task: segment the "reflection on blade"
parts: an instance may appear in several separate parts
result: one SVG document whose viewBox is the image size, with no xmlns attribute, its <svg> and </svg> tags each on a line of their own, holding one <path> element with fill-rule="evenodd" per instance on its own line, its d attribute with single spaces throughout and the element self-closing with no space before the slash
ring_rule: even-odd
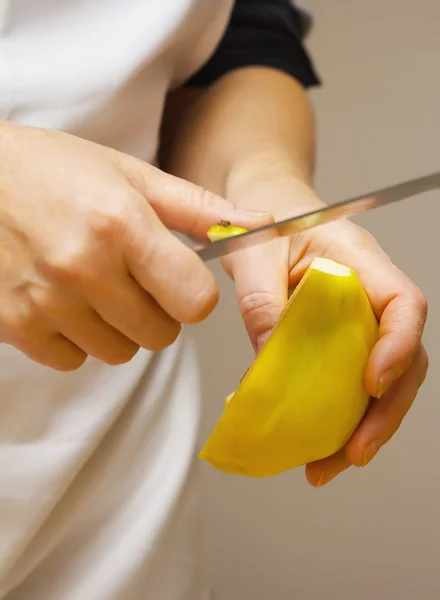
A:
<svg viewBox="0 0 440 600">
<path fill-rule="evenodd" d="M 276 236 L 287 236 L 342 218 L 346 218 L 420 194 L 440 187 L 440 171 L 427 176 L 411 180 L 374 192 L 332 205 L 304 214 L 287 219 L 240 235 L 199 246 L 195 250 L 204 262 L 232 253 L 238 250 L 259 244 L 272 239 Z"/>
</svg>

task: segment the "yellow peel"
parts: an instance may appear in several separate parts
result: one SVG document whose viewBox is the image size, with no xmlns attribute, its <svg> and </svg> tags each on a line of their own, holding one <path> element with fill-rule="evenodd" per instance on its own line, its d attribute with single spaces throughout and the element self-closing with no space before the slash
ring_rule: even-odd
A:
<svg viewBox="0 0 440 600">
<path fill-rule="evenodd" d="M 378 323 L 366 294 L 356 274 L 349 268 L 327 259 L 315 258 L 291 297 L 275 329 L 243 378 L 236 391 L 226 399 L 224 412 L 199 456 L 224 472 L 252 477 L 267 477 L 328 456 L 342 448 L 358 426 L 368 406 L 369 397 L 363 386 L 364 370 L 370 353 L 378 337 Z"/>
<path fill-rule="evenodd" d="M 241 227 L 235 226 L 225 222 L 213 226 L 208 230 L 207 234 L 211 242 L 241 234 L 247 232 L 247 229 Z"/>
</svg>

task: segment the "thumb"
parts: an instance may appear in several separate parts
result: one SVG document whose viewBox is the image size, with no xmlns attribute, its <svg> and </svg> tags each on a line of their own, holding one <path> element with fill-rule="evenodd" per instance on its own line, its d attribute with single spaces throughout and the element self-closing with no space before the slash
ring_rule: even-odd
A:
<svg viewBox="0 0 440 600">
<path fill-rule="evenodd" d="M 260 245 L 235 252 L 223 260 L 226 268 L 231 274 L 235 282 L 240 310 L 253 347 L 256 352 L 260 351 L 270 334 L 287 302 L 288 290 L 288 268 L 289 240 L 285 238 L 276 238 Z"/>
<path fill-rule="evenodd" d="M 197 185 L 164 172 L 153 166 L 128 156 L 123 155 L 118 157 L 118 161 L 131 185 L 146 198 L 160 219 L 167 228 L 186 234 L 197 239 L 206 240 L 208 228 L 222 221 L 229 221 L 234 225 L 250 229 L 258 228 L 270 222 L 274 218 L 266 213 L 239 209 L 231 202 Z"/>
</svg>

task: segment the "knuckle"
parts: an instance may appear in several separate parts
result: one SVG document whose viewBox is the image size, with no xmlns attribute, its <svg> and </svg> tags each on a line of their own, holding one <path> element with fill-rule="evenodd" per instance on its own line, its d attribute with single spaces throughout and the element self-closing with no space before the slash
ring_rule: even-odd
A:
<svg viewBox="0 0 440 600">
<path fill-rule="evenodd" d="M 28 311 L 26 312 L 23 311 L 6 315 L 2 315 L 1 324 L 1 328 L 5 333 L 5 337 L 10 340 L 14 346 L 23 350 L 29 347 L 32 343 L 34 319 L 32 314 Z"/>
<path fill-rule="evenodd" d="M 197 236 L 202 215 L 204 215 L 212 213 L 218 203 L 218 196 L 212 192 L 200 186 L 195 185 L 191 187 L 189 194 L 190 196 L 189 201 L 190 205 L 196 208 L 192 221 L 188 227 L 188 234 Z"/>
<path fill-rule="evenodd" d="M 239 301 L 239 307 L 241 312 L 243 316 L 247 316 L 257 310 L 263 310 L 269 307 L 273 304 L 273 295 L 269 292 L 251 292 L 241 297 Z"/>
<path fill-rule="evenodd" d="M 279 312 L 277 309 L 277 299 L 273 293 L 266 291 L 256 291 L 243 295 L 239 300 L 239 307 L 243 318 L 250 318 L 256 315 L 271 321 L 272 326 L 276 324 Z"/>
<path fill-rule="evenodd" d="M 133 205 L 132 192 L 124 188 L 116 193 L 113 193 L 107 197 L 105 207 L 101 207 L 97 210 L 91 213 L 89 219 L 89 224 L 95 235 L 99 238 L 106 238 L 114 235 L 123 230 L 128 217 L 132 211 Z"/>
<path fill-rule="evenodd" d="M 192 184 L 188 186 L 187 185 L 186 190 L 187 198 L 191 205 L 197 207 L 200 211 L 208 206 L 210 201 L 211 201 L 210 194 L 205 188 L 196 184 Z"/>
<path fill-rule="evenodd" d="M 410 309 L 413 316 L 412 320 L 415 331 L 420 335 L 424 328 L 428 314 L 428 302 L 423 292 L 416 286 L 412 283 L 411 289 L 408 293 L 407 299 L 408 303 L 406 309 Z"/>
<path fill-rule="evenodd" d="M 218 196 L 212 192 L 200 186 L 196 186 L 193 192 L 198 200 L 198 203 L 200 206 L 201 211 L 207 210 L 208 211 L 217 204 Z"/>
<path fill-rule="evenodd" d="M 57 312 L 58 304 L 56 296 L 52 287 L 50 286 L 31 286 L 27 291 L 27 296 L 29 301 L 35 310 L 44 315 L 51 315 Z"/>
<path fill-rule="evenodd" d="M 87 277 L 89 273 L 91 261 L 89 251 L 86 244 L 77 243 L 51 252 L 40 265 L 40 270 L 43 275 L 54 281 L 61 283 L 69 283 L 78 281 Z"/>
</svg>

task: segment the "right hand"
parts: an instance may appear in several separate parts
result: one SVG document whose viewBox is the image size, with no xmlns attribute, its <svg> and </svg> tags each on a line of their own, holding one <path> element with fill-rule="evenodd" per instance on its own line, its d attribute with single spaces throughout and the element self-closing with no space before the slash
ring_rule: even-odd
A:
<svg viewBox="0 0 440 600">
<path fill-rule="evenodd" d="M 89 355 L 111 365 L 128 362 L 141 347 L 157 352 L 171 344 L 179 334 L 181 323 L 195 323 L 206 317 L 216 304 L 218 293 L 215 278 L 198 256 L 166 228 L 205 240 L 208 228 L 223 219 L 250 228 L 263 225 L 267 218 L 264 214 L 237 211 L 233 204 L 192 184 L 167 174 L 140 160 L 64 133 L 19 126 L 0 122 L 0 341 L 12 345 L 38 363 L 64 371 L 78 369 Z"/>
</svg>

